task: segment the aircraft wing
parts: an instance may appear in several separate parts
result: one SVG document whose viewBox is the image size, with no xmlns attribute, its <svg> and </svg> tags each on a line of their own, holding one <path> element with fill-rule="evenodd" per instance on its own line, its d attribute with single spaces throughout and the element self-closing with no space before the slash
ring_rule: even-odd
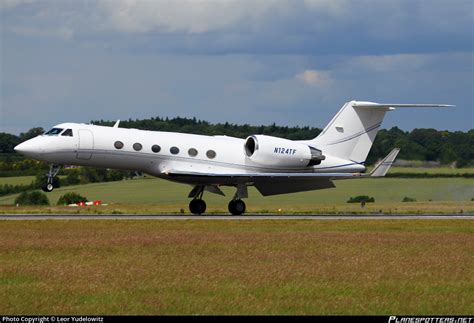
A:
<svg viewBox="0 0 474 323">
<path fill-rule="evenodd" d="M 350 174 L 346 173 L 235 173 L 223 174 L 198 172 L 180 171 L 176 169 L 172 169 L 165 173 L 169 178 L 195 185 L 211 186 L 230 185 L 235 185 L 242 184 L 255 186 L 260 193 L 265 196 L 306 191 L 330 188 L 335 187 L 332 179 L 339 179 L 361 177 L 359 173 Z"/>
<path fill-rule="evenodd" d="M 172 177 L 184 177 L 182 176 L 198 178 L 223 178 L 242 179 L 251 181 L 272 180 L 292 179 L 293 180 L 312 180 L 320 178 L 334 179 L 349 178 L 364 176 L 364 174 L 356 173 L 212 173 L 180 170 L 176 169 L 169 169 L 171 170 L 164 171 L 163 174 Z"/>
<path fill-rule="evenodd" d="M 342 179 L 351 179 L 365 177 L 383 177 L 388 171 L 400 150 L 399 148 L 395 148 L 380 162 L 377 164 L 370 174 L 356 173 L 286 173 L 217 173 L 190 171 L 186 170 L 172 169 L 162 172 L 170 179 L 174 178 L 182 182 L 186 182 L 190 184 L 205 186 L 209 192 L 224 195 L 217 186 L 224 185 L 236 185 L 240 184 L 249 185 L 253 185 L 265 196 L 330 188 L 335 187 L 333 180 Z"/>
</svg>

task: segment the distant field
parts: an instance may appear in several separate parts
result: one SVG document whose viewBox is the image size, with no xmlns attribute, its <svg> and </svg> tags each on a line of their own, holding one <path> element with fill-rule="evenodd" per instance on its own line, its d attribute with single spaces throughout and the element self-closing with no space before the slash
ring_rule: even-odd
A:
<svg viewBox="0 0 474 323">
<path fill-rule="evenodd" d="M 35 180 L 36 176 L 19 176 L 17 177 L 0 177 L 0 186 L 5 184 L 14 185 L 28 185 L 32 183 Z M 59 176 L 61 180 L 62 179 L 66 177 L 65 176 Z"/>
<path fill-rule="evenodd" d="M 402 313 L 406 315 L 472 315 L 474 311 L 474 261 L 472 255 L 474 243 L 474 223 L 468 220 L 318 221 L 122 221 L 0 221 L 0 312 L 4 314 L 29 315 L 61 314 L 65 315 L 146 314 L 369 314 L 387 315 Z"/>
<path fill-rule="evenodd" d="M 269 197 L 263 197 L 252 187 L 249 191 L 250 198 L 246 200 L 249 212 L 274 213 L 278 212 L 287 213 L 303 213 L 307 212 L 326 213 L 354 212 L 415 213 L 433 212 L 438 213 L 466 212 L 474 213 L 474 204 L 471 200 L 474 196 L 474 179 L 458 178 L 435 178 L 423 179 L 384 178 L 380 179 L 364 179 L 336 181 L 336 188 L 332 189 L 291 194 Z M 116 211 L 122 213 L 179 213 L 182 208 L 187 213 L 189 200 L 187 196 L 192 186 L 175 183 L 153 178 L 142 179 L 64 187 L 56 190 L 48 194 L 51 204 L 55 205 L 59 197 L 68 192 L 76 192 L 86 197 L 90 200 L 101 200 L 110 207 L 91 208 L 90 212 Z M 227 196 L 223 197 L 209 193 L 205 193 L 204 197 L 208 205 L 208 212 L 227 213 L 227 204 L 234 194 L 235 189 L 224 187 L 223 189 Z M 359 204 L 349 204 L 345 202 L 350 198 L 357 195 L 369 195 L 375 198 L 376 203 L 367 203 L 365 208 L 361 209 Z M 22 208 L 0 207 L 0 213 L 13 212 L 51 212 L 44 208 Z M 0 205 L 12 205 L 17 195 L 0 197 Z M 417 203 L 400 203 L 405 196 L 416 198 Z M 79 209 L 67 208 L 68 212 L 75 212 Z M 86 210 L 80 208 L 80 213 Z"/>
<path fill-rule="evenodd" d="M 0 185 L 6 185 L 4 184 L 15 185 L 28 185 L 32 183 L 35 179 L 35 176 L 20 176 L 16 177 L 0 177 Z"/>
<path fill-rule="evenodd" d="M 391 167 L 389 173 L 417 173 L 440 174 L 474 174 L 474 168 L 461 168 L 439 167 L 433 167 L 429 168 L 417 167 Z"/>
</svg>

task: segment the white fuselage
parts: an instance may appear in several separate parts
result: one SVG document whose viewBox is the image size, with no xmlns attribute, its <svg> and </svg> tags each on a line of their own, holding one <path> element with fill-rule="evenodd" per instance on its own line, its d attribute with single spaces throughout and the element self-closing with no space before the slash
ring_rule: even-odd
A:
<svg viewBox="0 0 474 323">
<path fill-rule="evenodd" d="M 243 173 L 310 172 L 344 172 L 351 173 L 364 171 L 365 167 L 357 162 L 329 156 L 318 165 L 307 167 L 293 167 L 265 166 L 254 162 L 246 156 L 244 146 L 245 139 L 223 136 L 208 136 L 169 132 L 151 131 L 71 123 L 63 123 L 54 128 L 72 129 L 74 136 L 52 135 L 42 135 L 28 141 L 17 147 L 24 154 L 32 158 L 60 165 L 76 165 L 118 169 L 135 170 L 163 178 L 168 170 L 178 169 L 182 171 L 222 174 Z M 118 141 L 124 144 L 119 150 L 113 145 Z M 159 152 L 152 152 L 152 145 L 159 145 Z M 134 144 L 141 144 L 141 149 L 134 149 Z M 171 147 L 177 147 L 177 151 Z M 192 153 L 197 151 L 196 156 Z M 190 155 L 189 150 L 193 149 Z"/>
</svg>

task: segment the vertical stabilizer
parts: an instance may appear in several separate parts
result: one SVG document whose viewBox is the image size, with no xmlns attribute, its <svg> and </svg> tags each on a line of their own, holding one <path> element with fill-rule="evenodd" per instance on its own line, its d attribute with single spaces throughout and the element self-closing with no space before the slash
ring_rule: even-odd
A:
<svg viewBox="0 0 474 323">
<path fill-rule="evenodd" d="M 319 136 L 313 140 L 314 146 L 322 150 L 325 155 L 329 155 L 360 163 L 365 161 L 386 113 L 385 112 L 389 109 L 376 107 L 372 108 L 358 107 L 356 101 L 352 101 L 345 104 L 336 115 L 324 129 Z"/>
<path fill-rule="evenodd" d="M 344 105 L 336 115 L 324 129 L 319 136 L 311 141 L 311 145 L 322 151 L 324 155 L 328 155 L 360 163 L 364 163 L 366 159 L 381 125 L 386 112 L 394 110 L 397 108 L 423 108 L 432 107 L 439 108 L 454 107 L 453 105 L 439 104 L 411 104 L 385 103 L 381 104 L 372 102 L 350 101 Z"/>
</svg>

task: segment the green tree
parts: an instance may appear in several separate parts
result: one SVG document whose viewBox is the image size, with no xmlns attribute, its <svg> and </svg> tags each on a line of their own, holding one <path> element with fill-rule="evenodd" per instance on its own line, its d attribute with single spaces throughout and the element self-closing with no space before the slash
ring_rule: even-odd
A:
<svg viewBox="0 0 474 323">
<path fill-rule="evenodd" d="M 58 199 L 57 205 L 65 205 L 74 204 L 87 201 L 87 198 L 84 197 L 79 194 L 74 192 L 70 192 L 63 195 Z"/>
<path fill-rule="evenodd" d="M 20 139 L 22 142 L 35 137 L 44 133 L 44 129 L 41 127 L 30 128 L 26 133 L 20 133 Z"/>
<path fill-rule="evenodd" d="M 27 192 L 22 192 L 15 200 L 15 204 L 20 205 L 49 205 L 49 201 L 47 197 L 44 193 L 37 191 L 30 191 L 32 192 L 25 191 Z"/>
<path fill-rule="evenodd" d="M 14 153 L 14 147 L 20 143 L 21 139 L 18 137 L 14 135 L 2 132 L 1 134 L 0 132 L 0 153 Z"/>
<path fill-rule="evenodd" d="M 68 170 L 67 175 L 65 181 L 67 184 L 68 185 L 75 185 L 80 183 L 79 171 L 78 171 L 75 169 L 71 170 Z"/>
<path fill-rule="evenodd" d="M 127 172 L 125 171 L 110 169 L 107 173 L 107 177 L 108 181 L 117 181 L 122 180 L 127 176 Z"/>
</svg>

